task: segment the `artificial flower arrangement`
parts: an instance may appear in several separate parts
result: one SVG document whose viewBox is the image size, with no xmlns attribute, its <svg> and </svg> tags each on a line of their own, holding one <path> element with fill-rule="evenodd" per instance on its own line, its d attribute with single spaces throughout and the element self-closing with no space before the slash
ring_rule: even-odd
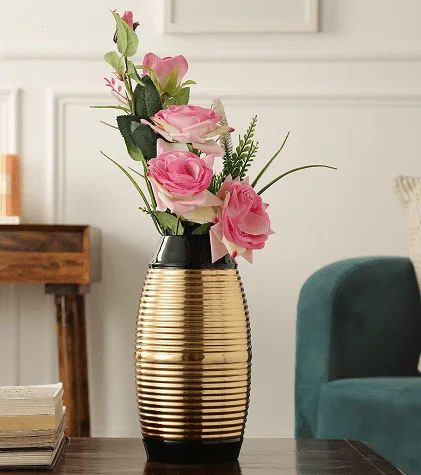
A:
<svg viewBox="0 0 421 475">
<path fill-rule="evenodd" d="M 107 155 L 103 154 L 123 171 L 137 189 L 143 201 L 143 206 L 139 208 L 151 217 L 160 235 L 201 235 L 209 232 L 213 262 L 229 254 L 233 259 L 240 255 L 252 263 L 252 251 L 263 248 L 269 236 L 273 233 L 267 207 L 262 198 L 263 193 L 285 176 L 303 169 L 317 167 L 336 168 L 324 165 L 307 165 L 284 172 L 261 187 L 257 187 L 270 166 L 283 149 L 289 134 L 285 138 L 279 149 L 269 160 L 253 180 L 249 178 L 248 171 L 258 151 L 259 143 L 254 138 L 257 121 L 257 115 L 253 119 L 245 134 L 240 138 L 235 149 L 230 134 L 235 130 L 228 124 L 221 99 L 214 99 L 211 109 L 189 104 L 191 80 L 183 81 L 188 69 L 187 60 L 182 56 L 160 58 L 151 52 L 145 55 L 142 64 L 138 65 L 132 59 L 138 50 L 137 23 L 133 21 L 133 13 L 127 10 L 121 17 L 115 10 L 116 31 L 114 37 L 118 52 L 114 51 L 105 54 L 104 59 L 113 69 L 113 79 L 106 79 L 106 85 L 118 101 L 115 105 L 92 107 L 117 109 L 124 114 L 117 117 L 117 127 L 123 137 L 130 157 L 142 165 L 143 173 L 128 168 L 142 178 L 145 186 L 143 190 L 130 173 Z M 214 163 L 221 160 L 221 172 L 214 171 Z"/>
</svg>

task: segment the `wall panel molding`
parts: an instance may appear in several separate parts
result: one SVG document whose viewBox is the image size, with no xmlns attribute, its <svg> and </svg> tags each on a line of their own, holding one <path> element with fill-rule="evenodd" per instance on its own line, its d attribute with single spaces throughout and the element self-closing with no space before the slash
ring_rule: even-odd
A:
<svg viewBox="0 0 421 475">
<path fill-rule="evenodd" d="M 222 91 L 219 95 L 227 106 L 242 105 L 245 101 L 251 105 L 295 106 L 302 105 L 309 106 L 362 107 L 366 106 L 385 107 L 421 107 L 421 90 L 392 90 L 316 89 L 314 90 L 292 90 L 276 91 L 263 94 L 253 90 L 241 91 Z M 47 182 L 48 201 L 50 208 L 48 214 L 50 222 L 62 223 L 65 216 L 65 150 L 64 143 L 66 132 L 66 109 L 68 105 L 86 105 L 108 103 L 111 97 L 105 88 L 56 88 L 48 90 L 47 142 L 49 146 L 46 183 Z M 215 94 L 210 91 L 199 90 L 192 95 L 194 101 L 201 105 L 210 104 Z"/>
<path fill-rule="evenodd" d="M 64 198 L 65 192 L 65 151 L 64 142 L 66 131 L 66 107 L 71 104 L 82 105 L 90 105 L 101 102 L 105 104 L 110 101 L 110 95 L 102 88 L 65 88 L 61 89 L 50 89 L 47 93 L 47 132 L 48 156 L 46 169 L 47 175 L 46 179 L 47 187 L 47 201 L 50 205 L 48 212 L 48 222 L 53 223 L 63 223 L 65 208 Z"/>
<path fill-rule="evenodd" d="M 4 87 L 0 86 L 0 148 L 0 152 L 14 153 L 18 153 L 19 145 L 19 119 L 20 111 L 19 98 L 20 92 L 19 88 L 13 87 Z"/>
<path fill-rule="evenodd" d="M 328 48 L 324 46 L 320 47 L 295 49 L 281 45 L 274 50 L 264 47 L 260 47 L 236 49 L 224 48 L 215 52 L 209 51 L 202 51 L 199 56 L 197 51 L 189 51 L 189 47 L 183 48 L 183 54 L 192 63 L 211 63 L 215 62 L 248 63 L 252 57 L 254 63 L 367 63 L 421 62 L 421 48 L 395 48 L 383 49 L 365 44 L 358 48 L 349 48 L 345 46 L 341 48 Z M 103 53 L 101 49 L 80 51 L 69 49 L 56 50 L 51 48 L 34 48 L 30 54 L 27 50 L 15 49 L 5 50 L 0 60 L 29 62 L 46 61 L 64 61 L 103 62 Z M 156 54 L 164 56 L 168 54 L 157 46 Z"/>
<path fill-rule="evenodd" d="M 177 4 L 180 0 L 166 0 L 163 6 L 164 12 L 164 33 L 190 34 L 229 33 L 227 34 L 239 33 L 256 34 L 314 32 L 318 31 L 319 0 L 303 0 L 303 10 L 300 19 L 289 18 L 273 19 L 268 8 L 269 20 L 261 21 L 252 18 L 248 21 L 237 20 L 233 19 L 229 22 L 213 21 L 208 19 L 210 15 L 203 14 L 202 10 L 199 18 L 193 19 L 186 24 L 181 24 L 177 22 L 176 17 Z M 218 16 L 220 17 L 224 15 L 224 11 L 219 11 Z M 265 8 L 261 4 L 259 8 Z"/>
<path fill-rule="evenodd" d="M 20 316 L 18 287 L 14 284 L 0 284 L 0 385 L 15 385 L 19 383 L 19 350 L 20 346 L 19 325 Z M 0 86 L 0 152 L 13 153 L 19 153 L 19 137 L 20 117 L 19 88 L 13 87 L 6 87 Z"/>
</svg>

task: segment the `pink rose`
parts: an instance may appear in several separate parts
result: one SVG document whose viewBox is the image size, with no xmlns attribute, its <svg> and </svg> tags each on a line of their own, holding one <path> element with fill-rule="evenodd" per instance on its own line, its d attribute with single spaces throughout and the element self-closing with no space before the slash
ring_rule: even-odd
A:
<svg viewBox="0 0 421 475">
<path fill-rule="evenodd" d="M 211 154 L 201 158 L 189 151 L 181 151 L 171 150 L 159 154 L 148 162 L 149 168 L 148 177 L 151 183 L 159 212 L 168 209 L 172 212 L 195 222 L 212 222 L 215 216 L 214 207 L 222 205 L 222 201 L 207 190 L 214 174 L 212 169 L 214 158 Z M 204 208 L 199 210 L 196 208 Z"/>
<path fill-rule="evenodd" d="M 173 72 L 176 66 L 178 67 L 177 87 L 179 86 L 188 69 L 188 63 L 184 56 L 167 57 L 161 58 L 152 53 L 149 53 L 144 56 L 143 65 L 152 69 L 161 87 L 164 86 L 168 78 Z M 143 76 L 148 74 L 148 70 L 143 70 L 142 75 Z"/>
<path fill-rule="evenodd" d="M 134 26 L 133 15 L 132 11 L 125 11 L 121 18 L 124 21 L 128 24 L 131 29 L 135 29 L 132 27 Z"/>
<path fill-rule="evenodd" d="M 270 227 L 270 219 L 266 212 L 267 204 L 263 203 L 262 199 L 251 186 L 247 178 L 241 181 L 239 177 L 233 180 L 229 175 L 222 185 L 217 196 L 224 202 L 218 216 L 217 223 L 210 230 L 210 235 L 212 254 L 212 263 L 228 254 L 234 258 L 241 255 L 248 261 L 252 263 L 252 250 L 263 248 L 269 235 L 274 233 Z"/>
<path fill-rule="evenodd" d="M 141 122 L 150 126 L 153 130 L 161 135 L 170 142 L 187 143 L 192 143 L 193 147 L 205 153 L 220 156 L 224 155 L 224 149 L 213 140 L 208 139 L 225 133 L 232 132 L 234 129 L 219 124 L 222 116 L 217 115 L 213 109 L 196 106 L 184 105 L 179 106 L 171 105 L 165 110 L 161 110 L 151 118 L 155 125 L 150 124 L 147 120 L 141 120 Z"/>
</svg>

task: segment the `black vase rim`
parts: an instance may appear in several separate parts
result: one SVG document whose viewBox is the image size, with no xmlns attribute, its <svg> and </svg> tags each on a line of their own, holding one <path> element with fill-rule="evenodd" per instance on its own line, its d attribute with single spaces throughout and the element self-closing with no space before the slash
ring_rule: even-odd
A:
<svg viewBox="0 0 421 475">
<path fill-rule="evenodd" d="M 201 238 L 210 237 L 210 233 L 208 232 L 203 234 L 197 235 L 192 234 L 184 235 L 167 234 L 161 237 L 169 238 L 190 239 L 197 239 Z"/>
<path fill-rule="evenodd" d="M 212 262 L 212 258 L 209 233 L 200 235 L 170 235 L 162 236 L 155 253 L 150 263 L 150 268 L 167 268 L 190 269 L 237 269 L 237 262 L 227 254 L 227 255 L 215 262 Z"/>
</svg>

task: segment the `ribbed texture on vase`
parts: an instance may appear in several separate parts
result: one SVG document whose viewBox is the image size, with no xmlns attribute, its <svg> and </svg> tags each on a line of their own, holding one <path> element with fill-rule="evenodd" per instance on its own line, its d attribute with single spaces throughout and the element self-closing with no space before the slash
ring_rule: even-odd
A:
<svg viewBox="0 0 421 475">
<path fill-rule="evenodd" d="M 202 269 L 198 270 L 150 268 L 147 274 L 139 307 L 136 338 L 136 371 L 138 406 L 143 436 L 176 440 L 197 439 L 225 439 L 243 436 L 249 401 L 251 365 L 251 351 L 250 328 L 246 301 L 238 271 L 234 269 Z"/>
</svg>

